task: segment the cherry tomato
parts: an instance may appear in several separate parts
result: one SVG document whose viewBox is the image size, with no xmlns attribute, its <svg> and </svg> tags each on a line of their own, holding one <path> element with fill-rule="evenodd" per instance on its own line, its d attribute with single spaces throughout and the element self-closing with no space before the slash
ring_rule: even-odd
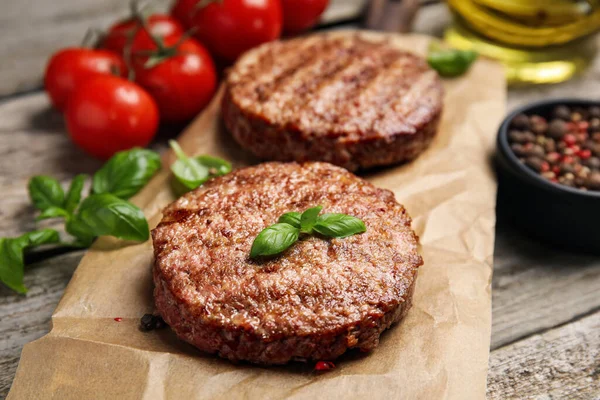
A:
<svg viewBox="0 0 600 400">
<path fill-rule="evenodd" d="M 243 52 L 262 43 L 274 40 L 280 36 L 282 24 L 281 4 L 279 0 L 222 0 L 222 2 L 214 2 L 200 8 L 196 8 L 197 0 L 179 0 L 171 12 L 190 27 L 197 28 L 196 37 L 209 48 L 212 53 L 228 61 L 233 61 Z"/>
<path fill-rule="evenodd" d="M 71 95 L 75 88 L 91 77 L 101 74 L 116 74 L 125 76 L 127 72 L 125 64 L 121 57 L 111 52 L 103 50 L 95 50 L 84 48 L 66 48 L 54 54 L 48 63 L 45 73 L 44 82 L 45 88 L 52 102 L 57 109 L 64 111 L 68 99 Z"/>
<path fill-rule="evenodd" d="M 132 18 L 113 25 L 109 30 L 106 36 L 101 43 L 101 47 L 122 55 L 129 39 L 129 35 L 134 35 L 132 43 L 132 51 L 143 49 L 153 48 L 154 43 L 147 30 L 141 27 L 140 22 L 136 19 Z M 161 14 L 155 14 L 147 17 L 147 24 L 149 32 L 155 37 L 161 39 L 167 46 L 175 44 L 184 33 L 184 29 L 180 22 L 170 16 Z"/>
<path fill-rule="evenodd" d="M 214 64 L 207 50 L 193 39 L 186 39 L 175 49 L 167 49 L 167 52 L 174 51 L 173 55 L 165 54 L 166 58 L 151 68 L 145 68 L 141 62 L 136 62 L 136 82 L 146 89 L 156 101 L 159 109 L 161 120 L 165 121 L 174 122 L 189 120 L 201 111 L 211 99 L 216 89 L 217 78 Z"/>
<path fill-rule="evenodd" d="M 283 15 L 283 29 L 286 34 L 296 34 L 306 30 L 315 25 L 321 15 L 327 7 L 329 0 L 281 0 Z"/>
<path fill-rule="evenodd" d="M 143 147 L 149 144 L 156 132 L 158 125 L 158 110 L 156 104 L 149 94 L 139 86 L 122 78 L 108 75 L 103 75 L 88 80 L 75 91 L 68 103 L 65 115 L 67 129 L 72 140 L 86 152 L 100 159 L 108 159 L 116 152 L 138 146 Z"/>
<path fill-rule="evenodd" d="M 192 18 L 196 12 L 195 8 L 199 0 L 177 0 L 174 4 L 171 10 L 171 15 L 182 24 L 184 27 L 189 29 L 192 25 Z"/>
</svg>

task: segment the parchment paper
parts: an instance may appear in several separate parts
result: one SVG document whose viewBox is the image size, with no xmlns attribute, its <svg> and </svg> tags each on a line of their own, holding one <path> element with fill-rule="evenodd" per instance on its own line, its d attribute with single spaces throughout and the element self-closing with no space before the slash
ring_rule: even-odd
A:
<svg viewBox="0 0 600 400">
<path fill-rule="evenodd" d="M 480 59 L 464 77 L 445 82 L 445 108 L 439 134 L 429 149 L 413 163 L 363 175 L 378 186 L 392 190 L 414 219 L 413 227 L 420 237 L 425 264 L 420 270 L 412 308 L 403 322 L 383 334 L 379 347 L 369 355 L 351 353 L 336 362 L 338 368 L 323 374 L 313 373 L 311 364 L 296 363 L 289 366 L 268 368 L 230 362 L 205 355 L 177 339 L 169 329 L 144 333 L 138 330 L 140 316 L 153 311 L 151 272 L 152 252 L 151 243 L 129 243 L 101 237 L 81 261 L 53 317 L 53 329 L 48 335 L 25 346 L 9 399 L 176 399 L 436 399 L 484 399 L 485 392 L 491 321 L 490 284 L 493 254 L 496 187 L 489 161 L 496 129 L 504 113 L 505 83 L 501 67 L 490 61 Z M 218 155 L 229 159 L 238 166 L 256 161 L 239 148 L 220 125 L 218 95 L 211 105 L 181 136 L 180 143 L 190 153 Z M 153 227 L 160 218 L 160 209 L 173 199 L 168 183 L 168 172 L 162 172 L 133 200 L 145 210 Z M 397 36 L 392 39 L 404 47 L 424 55 L 429 39 L 422 36 Z M 172 154 L 165 157 L 166 164 L 172 160 Z"/>
</svg>

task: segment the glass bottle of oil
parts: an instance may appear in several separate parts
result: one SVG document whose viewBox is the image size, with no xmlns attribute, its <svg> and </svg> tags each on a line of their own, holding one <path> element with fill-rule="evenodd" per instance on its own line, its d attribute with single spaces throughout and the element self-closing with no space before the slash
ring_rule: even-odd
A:
<svg viewBox="0 0 600 400">
<path fill-rule="evenodd" d="M 455 18 L 453 25 L 446 31 L 445 38 L 453 47 L 474 50 L 483 55 L 500 60 L 505 64 L 509 83 L 553 83 L 566 80 L 585 68 L 596 54 L 596 39 L 594 33 L 600 29 L 600 0 L 447 0 Z"/>
</svg>

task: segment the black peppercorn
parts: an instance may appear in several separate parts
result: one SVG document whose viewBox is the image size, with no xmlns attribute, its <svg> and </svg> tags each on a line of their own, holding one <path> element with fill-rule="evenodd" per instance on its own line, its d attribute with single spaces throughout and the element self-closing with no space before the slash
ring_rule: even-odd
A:
<svg viewBox="0 0 600 400">
<path fill-rule="evenodd" d="M 515 129 L 524 130 L 528 130 L 530 126 L 529 119 L 525 114 L 520 114 L 516 116 L 515 116 L 511 122 L 511 126 L 515 128 Z"/>
<path fill-rule="evenodd" d="M 569 107 L 562 105 L 564 106 L 557 106 L 554 110 L 554 116 L 563 120 L 570 120 L 571 114 Z"/>
<path fill-rule="evenodd" d="M 555 120 L 552 120 L 548 127 L 548 133 L 547 131 L 548 136 L 554 139 L 561 139 L 567 132 L 567 125 L 563 120 L 557 119 L 553 119 Z"/>
</svg>

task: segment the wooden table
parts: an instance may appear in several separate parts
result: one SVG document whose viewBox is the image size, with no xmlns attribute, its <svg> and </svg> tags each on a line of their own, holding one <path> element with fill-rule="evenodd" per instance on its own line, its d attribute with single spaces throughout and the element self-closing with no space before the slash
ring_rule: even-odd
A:
<svg viewBox="0 0 600 400">
<path fill-rule="evenodd" d="M 561 251 L 535 241 L 514 230 L 506 221 L 510 211 L 499 203 L 493 283 L 493 328 L 488 383 L 488 399 L 600 399 L 600 258 Z M 54 176 L 66 181 L 78 173 L 92 173 L 101 165 L 73 147 L 66 135 L 61 116 L 50 108 L 43 92 L 32 92 L 28 94 L 6 97 L 0 103 L 0 236 L 14 236 L 34 228 L 33 211 L 27 198 L 26 185 L 30 176 L 41 173 Z M 26 267 L 25 284 L 31 289 L 26 297 L 18 295 L 0 286 L 0 398 L 5 397 L 10 387 L 23 345 L 47 333 L 50 327 L 50 317 L 84 252 L 74 251 L 62 254 L 37 253 L 30 257 L 31 264 Z M 508 109 L 533 100 L 557 97 L 600 98 L 600 56 L 584 76 L 563 84 L 538 88 L 526 88 L 509 91 Z M 428 32 L 439 30 L 440 20 L 447 19 L 447 13 L 438 7 L 429 9 L 417 24 L 417 30 Z M 155 148 L 164 148 L 166 137 L 176 135 L 177 128 L 163 130 Z"/>
</svg>

